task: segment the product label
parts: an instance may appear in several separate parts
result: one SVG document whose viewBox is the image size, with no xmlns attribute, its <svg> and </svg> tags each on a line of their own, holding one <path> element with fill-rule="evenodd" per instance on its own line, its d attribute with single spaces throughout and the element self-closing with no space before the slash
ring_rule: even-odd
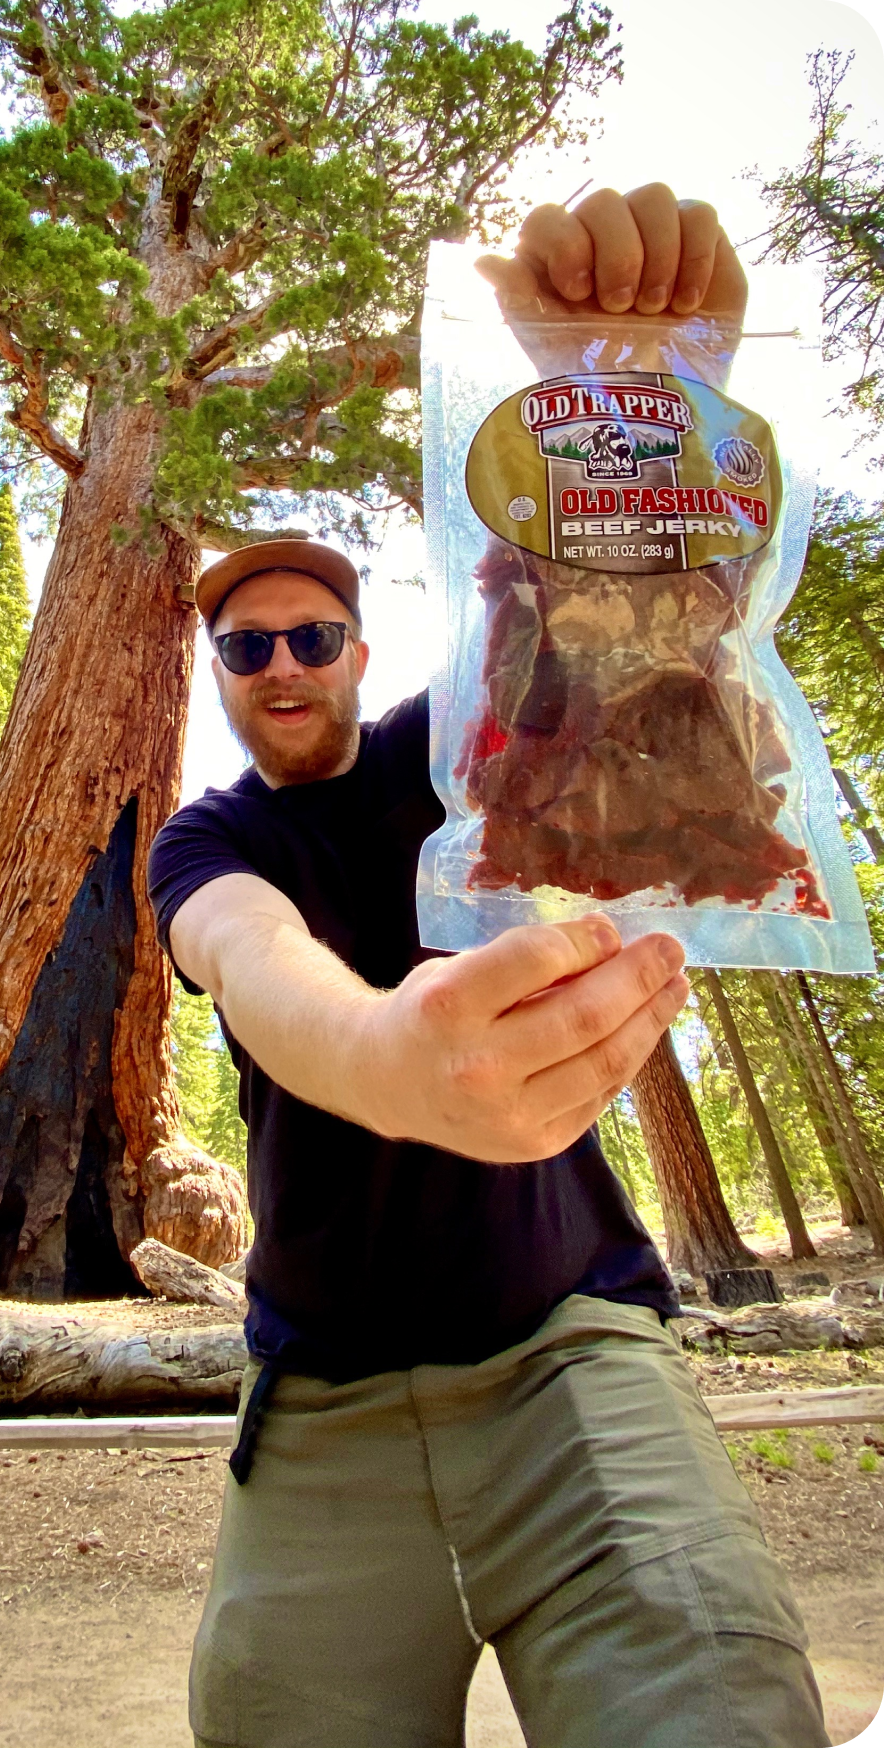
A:
<svg viewBox="0 0 884 1748">
<path fill-rule="evenodd" d="M 782 482 L 773 434 L 761 417 L 704 384 L 667 375 L 625 371 L 601 375 L 568 375 L 520 390 L 496 407 L 475 434 L 466 462 L 466 489 L 475 512 L 490 530 L 530 552 L 584 569 L 647 573 L 693 569 L 751 554 L 771 540 L 782 498 Z"/>
</svg>

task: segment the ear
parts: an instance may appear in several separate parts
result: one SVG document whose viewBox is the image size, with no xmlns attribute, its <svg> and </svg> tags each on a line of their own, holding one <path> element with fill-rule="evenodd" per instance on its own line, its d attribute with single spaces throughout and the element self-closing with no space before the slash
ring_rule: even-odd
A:
<svg viewBox="0 0 884 1748">
<path fill-rule="evenodd" d="M 357 677 L 357 683 L 361 683 L 365 673 L 369 658 L 370 651 L 366 642 L 354 639 L 353 644 Z"/>
</svg>

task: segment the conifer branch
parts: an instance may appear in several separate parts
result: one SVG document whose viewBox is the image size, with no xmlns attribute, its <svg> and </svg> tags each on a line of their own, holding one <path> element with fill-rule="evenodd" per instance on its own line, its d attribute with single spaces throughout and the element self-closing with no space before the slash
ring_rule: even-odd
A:
<svg viewBox="0 0 884 1748">
<path fill-rule="evenodd" d="M 268 317 L 282 300 L 282 295 L 270 298 L 262 304 L 239 311 L 210 332 L 182 364 L 174 382 L 170 386 L 205 378 L 217 367 L 232 363 L 236 357 L 238 338 L 246 328 L 257 337 L 266 325 Z"/>
<path fill-rule="evenodd" d="M 290 527 L 268 529 L 254 528 L 245 529 L 226 526 L 199 515 L 194 520 L 192 528 L 202 547 L 215 551 L 232 552 L 262 542 L 292 539 L 310 539 L 310 531 L 302 528 Z"/>
<path fill-rule="evenodd" d="M 194 199 L 202 179 L 202 171 L 193 168 L 196 155 L 202 140 L 211 128 L 217 113 L 216 86 L 211 86 L 203 95 L 200 101 L 181 122 L 172 140 L 163 174 L 162 185 L 162 197 L 169 204 L 172 233 L 182 240 L 186 238 Z"/>
<path fill-rule="evenodd" d="M 212 277 L 220 271 L 232 274 L 245 271 L 259 259 L 266 249 L 268 239 L 266 219 L 260 217 L 252 225 L 243 228 L 231 239 L 211 254 L 206 263 L 207 276 Z"/>
<path fill-rule="evenodd" d="M 311 355 L 311 364 L 315 367 L 322 365 L 340 369 L 350 368 L 350 375 L 342 387 L 336 389 L 333 399 L 322 404 L 331 404 L 344 397 L 359 384 L 370 387 L 394 389 L 399 387 L 418 388 L 420 379 L 419 372 L 420 338 L 416 335 L 404 333 L 396 336 L 382 336 L 376 340 L 365 340 L 332 347 Z M 261 388 L 268 384 L 276 367 L 272 364 L 249 366 L 236 364 L 212 370 L 202 377 L 202 385 L 207 390 L 224 387 Z"/>
<path fill-rule="evenodd" d="M 0 324 L 0 356 L 13 370 L 12 386 L 23 390 L 23 398 L 6 413 L 5 418 L 20 430 L 51 460 L 71 477 L 77 477 L 86 466 L 86 458 L 78 448 L 69 442 L 48 417 L 48 385 L 39 355 L 28 356 L 5 325 Z"/>
<path fill-rule="evenodd" d="M 31 17 L 40 32 L 40 42 L 23 43 L 21 32 L 3 32 L 3 39 L 10 44 L 23 70 L 39 81 L 42 101 L 51 122 L 55 125 L 62 125 L 70 105 L 75 102 L 80 91 L 96 91 L 98 87 L 92 75 L 84 67 L 79 70 L 76 79 L 72 79 L 62 66 L 55 40 L 38 2 L 29 7 Z"/>
</svg>

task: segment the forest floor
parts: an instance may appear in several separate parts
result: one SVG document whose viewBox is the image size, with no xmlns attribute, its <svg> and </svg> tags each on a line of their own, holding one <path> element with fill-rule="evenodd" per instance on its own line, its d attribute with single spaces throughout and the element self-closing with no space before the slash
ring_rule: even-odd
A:
<svg viewBox="0 0 884 1748">
<path fill-rule="evenodd" d="M 0 1450 L 0 1748 L 191 1748 L 186 1719 L 187 1665 L 210 1570 L 226 1467 L 221 1451 L 20 1453 Z M 729 1450 L 758 1505 L 768 1540 L 789 1572 L 806 1620 L 832 1741 L 844 1744 L 865 1728 L 879 1708 L 884 1690 L 884 1425 L 726 1436 Z M 837 1352 L 690 1361 L 704 1394 L 884 1382 L 884 1348 L 859 1355 Z M 756 1235 L 746 1235 L 791 1294 L 794 1273 L 824 1272 L 833 1285 L 881 1276 L 864 1244 L 834 1225 L 814 1228 L 820 1261 L 793 1267 Z M 468 1748 L 519 1748 L 523 1741 L 492 1653 L 485 1651 L 470 1697 Z M 208 1321 L 207 1312 L 156 1304 L 150 1312 L 165 1322 Z M 133 1320 L 147 1303 L 129 1301 Z"/>
</svg>

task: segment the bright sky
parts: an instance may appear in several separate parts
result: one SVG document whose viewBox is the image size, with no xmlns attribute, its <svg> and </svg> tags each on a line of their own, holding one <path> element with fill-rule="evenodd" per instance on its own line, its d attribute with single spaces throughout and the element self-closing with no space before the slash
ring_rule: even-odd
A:
<svg viewBox="0 0 884 1748">
<path fill-rule="evenodd" d="M 587 157 L 573 151 L 554 152 L 517 185 L 537 200 L 565 200 L 591 176 L 595 185 L 625 189 L 660 178 L 681 194 L 711 199 L 734 242 L 744 242 L 764 228 L 764 209 L 743 172 L 756 164 L 764 177 L 798 161 L 809 135 L 810 96 L 805 77 L 806 56 L 820 46 L 856 52 L 846 94 L 853 105 L 853 132 L 863 135 L 884 112 L 884 0 L 861 0 L 854 8 L 827 0 L 744 0 L 737 10 L 726 0 L 608 0 L 621 27 L 625 70 L 622 86 L 606 85 L 601 96 L 604 132 Z M 401 528 L 392 529 L 379 553 L 369 555 L 373 579 L 363 592 L 366 635 L 373 652 L 362 693 L 363 715 L 368 720 L 426 683 L 434 664 L 426 600 L 419 589 L 398 587 L 394 579 L 412 576 L 422 568 L 422 536 Z M 184 800 L 233 780 L 244 764 L 217 701 L 205 635 L 200 633 L 185 757 Z M 748 325 L 815 329 L 818 289 L 811 269 L 751 269 L 752 247 L 742 250 L 752 286 Z M 881 475 L 867 472 L 863 456 L 845 457 L 857 433 L 845 421 L 831 416 L 821 422 L 819 448 L 821 477 L 830 485 L 871 497 L 881 496 Z M 561 11 L 561 0 L 471 0 L 483 29 L 505 28 L 540 49 L 547 23 Z M 823 372 L 830 405 L 856 371 L 846 359 Z M 31 585 L 38 594 L 48 550 L 44 546 L 27 552 Z M 420 15 L 449 24 L 463 9 L 425 0 Z"/>
</svg>

